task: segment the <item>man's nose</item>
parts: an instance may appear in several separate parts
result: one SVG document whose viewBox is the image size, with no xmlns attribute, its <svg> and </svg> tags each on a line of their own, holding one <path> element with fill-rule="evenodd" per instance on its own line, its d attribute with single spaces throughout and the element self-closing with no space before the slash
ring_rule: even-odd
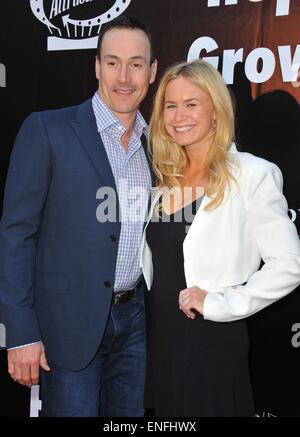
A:
<svg viewBox="0 0 300 437">
<path fill-rule="evenodd" d="M 124 83 L 128 82 L 129 78 L 129 70 L 127 66 L 125 65 L 123 66 L 121 66 L 119 70 L 118 80 L 123 83 Z"/>
</svg>

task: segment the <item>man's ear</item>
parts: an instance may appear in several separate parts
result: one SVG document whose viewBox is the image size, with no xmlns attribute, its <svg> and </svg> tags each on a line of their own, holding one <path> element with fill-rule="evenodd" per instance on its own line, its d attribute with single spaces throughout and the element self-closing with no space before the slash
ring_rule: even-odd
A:
<svg viewBox="0 0 300 437">
<path fill-rule="evenodd" d="M 155 80 L 157 74 L 157 70 L 158 66 L 157 59 L 155 59 L 151 65 L 150 79 L 149 83 L 152 84 Z"/>
<path fill-rule="evenodd" d="M 95 60 L 95 71 L 96 77 L 99 81 L 100 73 L 100 61 L 98 55 L 96 55 Z"/>
</svg>

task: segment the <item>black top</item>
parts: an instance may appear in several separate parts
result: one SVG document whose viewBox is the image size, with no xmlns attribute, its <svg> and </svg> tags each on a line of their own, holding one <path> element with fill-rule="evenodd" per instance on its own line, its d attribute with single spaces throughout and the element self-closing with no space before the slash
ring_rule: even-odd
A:
<svg viewBox="0 0 300 437">
<path fill-rule="evenodd" d="M 165 287 L 169 288 L 173 283 L 175 287 L 182 289 L 186 288 L 186 284 L 183 266 L 184 265 L 182 245 L 190 226 L 197 211 L 204 197 L 200 197 L 184 208 L 170 215 L 166 214 L 162 209 L 159 213 L 158 222 L 151 221 L 148 226 L 146 232 L 146 237 L 153 255 L 153 268 L 155 273 L 152 288 L 158 287 L 164 289 Z M 159 284 L 156 283 L 159 279 Z"/>
<path fill-rule="evenodd" d="M 244 322 L 218 323 L 204 320 L 202 315 L 196 312 L 196 318 L 192 321 L 179 309 L 178 300 L 180 290 L 186 288 L 183 253 L 183 243 L 194 216 L 203 198 L 200 198 L 176 213 L 169 216 L 161 211 L 160 219 L 149 223 L 146 232 L 146 238 L 152 253 L 154 274 L 152 288 L 146 299 L 150 318 L 149 322 L 148 351 L 145 394 L 145 407 L 155 409 L 157 416 L 177 417 L 184 416 L 254 416 L 253 402 L 248 369 L 248 336 Z"/>
</svg>

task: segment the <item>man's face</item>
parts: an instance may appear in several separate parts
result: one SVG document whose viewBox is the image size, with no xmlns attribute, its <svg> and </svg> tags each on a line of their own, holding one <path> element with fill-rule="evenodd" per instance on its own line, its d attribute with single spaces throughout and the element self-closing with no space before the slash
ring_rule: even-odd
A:
<svg viewBox="0 0 300 437">
<path fill-rule="evenodd" d="M 136 113 L 142 101 L 146 95 L 150 84 L 154 82 L 156 74 L 157 66 L 156 61 L 151 64 L 150 42 L 146 34 L 142 31 L 138 29 L 123 29 L 113 28 L 104 35 L 100 52 L 100 61 L 96 57 L 96 76 L 99 82 L 98 92 L 100 96 L 115 114 L 118 118 L 127 115 L 132 115 Z"/>
</svg>

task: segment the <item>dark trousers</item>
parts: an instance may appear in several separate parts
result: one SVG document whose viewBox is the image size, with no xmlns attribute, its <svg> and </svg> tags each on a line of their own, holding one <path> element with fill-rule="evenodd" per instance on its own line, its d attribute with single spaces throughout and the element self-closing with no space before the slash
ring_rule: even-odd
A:
<svg viewBox="0 0 300 437">
<path fill-rule="evenodd" d="M 110 315 L 103 339 L 96 355 L 86 368 L 78 371 L 74 371 L 62 368 L 50 363 L 51 372 L 41 371 L 41 381 L 42 417 L 95 417 L 99 416 L 106 417 L 140 417 L 144 415 L 143 403 L 145 368 L 146 342 L 143 288 L 136 290 L 134 298 L 126 302 L 112 305 Z M 80 353 L 80 344 L 78 344 L 78 353 Z"/>
</svg>

